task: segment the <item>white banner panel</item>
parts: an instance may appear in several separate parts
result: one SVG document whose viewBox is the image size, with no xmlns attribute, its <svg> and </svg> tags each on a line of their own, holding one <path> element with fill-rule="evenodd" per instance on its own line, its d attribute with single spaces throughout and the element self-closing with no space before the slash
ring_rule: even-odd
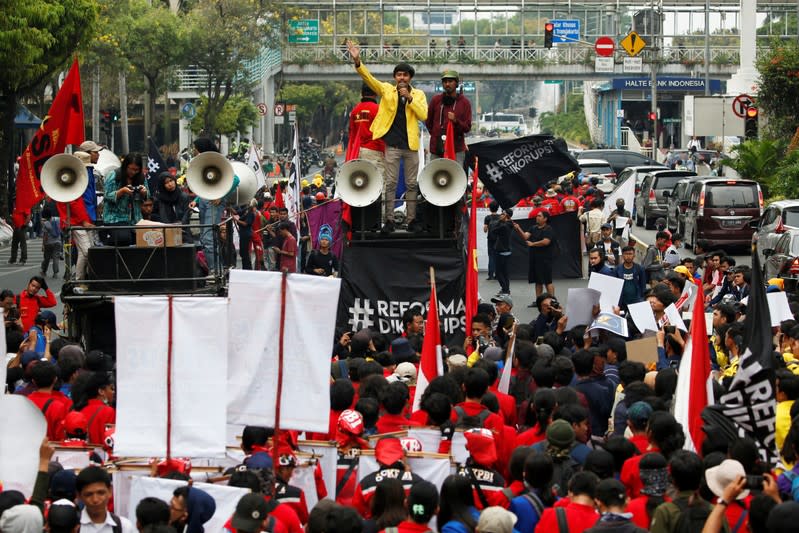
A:
<svg viewBox="0 0 799 533">
<path fill-rule="evenodd" d="M 171 419 L 172 457 L 224 457 L 225 447 L 227 388 L 222 376 L 227 376 L 227 301 L 223 298 L 184 298 L 173 298 Z M 166 456 L 167 425 L 167 350 L 169 338 L 168 297 L 119 297 L 114 300 L 117 337 L 117 420 L 115 438 L 115 454 L 121 456 Z"/>
<path fill-rule="evenodd" d="M 230 303 L 229 388 L 231 392 L 228 407 L 228 423 L 273 426 L 275 420 L 282 273 L 273 272 L 233 270 L 230 277 L 229 291 Z M 288 276 L 284 329 L 284 369 L 280 427 L 286 429 L 326 432 L 328 428 L 329 404 L 329 373 L 330 347 L 333 339 L 341 279 L 293 274 Z"/>
<path fill-rule="evenodd" d="M 323 479 L 328 496 L 327 497 L 331 499 L 335 499 L 337 465 L 338 457 L 337 447 L 334 445 L 327 445 L 309 444 L 299 441 L 299 449 L 304 452 L 310 453 L 316 456 L 321 468 Z M 313 506 L 309 505 L 309 509 Z M 308 496 L 306 493 L 306 500 Z"/>
<path fill-rule="evenodd" d="M 236 505 L 242 496 L 249 493 L 249 489 L 204 483 L 194 482 L 191 489 L 199 489 L 207 493 L 215 500 L 216 506 L 215 513 L 209 521 L 204 524 L 204 530 L 208 533 L 215 533 L 224 531 L 223 526 L 234 513 Z M 157 478 L 136 476 L 131 479 L 131 483 L 127 509 L 127 517 L 135 524 L 136 520 L 135 513 L 136 506 L 145 497 L 155 497 L 169 503 L 176 488 L 186 485 L 185 481 L 172 480 Z"/>
<path fill-rule="evenodd" d="M 407 459 L 410 470 L 421 478 L 434 484 L 440 490 L 444 481 L 450 474 L 454 473 L 454 468 L 451 464 L 449 458 L 412 457 Z M 378 470 L 378 464 L 375 455 L 360 455 L 358 470 L 359 481 L 368 475 Z"/>
<path fill-rule="evenodd" d="M 4 490 L 17 490 L 23 493 L 27 499 L 31 497 L 39 465 L 39 449 L 46 434 L 47 424 L 44 416 L 37 406 L 26 397 L 19 395 L 0 395 L 0 479 Z"/>
</svg>

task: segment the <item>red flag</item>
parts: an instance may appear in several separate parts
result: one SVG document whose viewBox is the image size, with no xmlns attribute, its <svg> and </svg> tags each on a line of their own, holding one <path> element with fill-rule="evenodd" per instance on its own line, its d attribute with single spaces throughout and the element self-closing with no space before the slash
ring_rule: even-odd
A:
<svg viewBox="0 0 799 533">
<path fill-rule="evenodd" d="M 443 157 L 449 159 L 454 160 L 456 159 L 455 142 L 454 128 L 452 120 L 447 120 L 446 135 L 445 142 L 444 153 Z"/>
<path fill-rule="evenodd" d="M 437 308 L 437 301 L 435 280 L 433 268 L 430 267 L 431 292 L 422 350 L 422 354 L 417 379 L 417 383 L 413 400 L 413 412 L 419 410 L 422 396 L 429 383 L 438 376 L 443 375 L 443 368 L 440 331 L 439 318 Z"/>
<path fill-rule="evenodd" d="M 478 181 L 477 162 L 475 159 L 475 171 L 473 172 L 472 197 L 470 211 L 467 247 L 466 282 L 465 291 L 465 328 L 466 336 L 471 336 L 471 321 L 476 312 L 478 304 L 478 280 L 477 257 L 477 192 Z"/>
<path fill-rule="evenodd" d="M 362 123 L 356 123 L 357 127 L 356 127 L 354 132 L 351 133 L 348 142 L 347 153 L 346 151 L 345 161 L 349 161 L 358 158 L 361 145 L 360 130 Z"/>
<path fill-rule="evenodd" d="M 30 143 L 22 155 L 16 182 L 16 198 L 14 211 L 26 213 L 44 197 L 40 182 L 39 174 L 43 165 L 51 156 L 62 153 L 68 144 L 80 144 L 85 141 L 83 111 L 79 67 L 77 58 L 72 65 L 48 112 Z"/>
<path fill-rule="evenodd" d="M 275 198 L 273 204 L 275 206 L 278 208 L 284 208 L 285 206 L 281 185 L 278 180 L 276 187 Z"/>
<path fill-rule="evenodd" d="M 703 409 L 713 403 L 712 380 L 707 330 L 705 319 L 704 307 L 699 300 L 694 306 L 690 330 L 690 336 L 683 352 L 683 356 L 680 362 L 675 398 L 674 413 L 675 419 L 688 429 L 685 442 L 684 448 L 699 453 L 704 439 L 704 434 L 702 430 L 703 422 L 701 416 Z"/>
</svg>

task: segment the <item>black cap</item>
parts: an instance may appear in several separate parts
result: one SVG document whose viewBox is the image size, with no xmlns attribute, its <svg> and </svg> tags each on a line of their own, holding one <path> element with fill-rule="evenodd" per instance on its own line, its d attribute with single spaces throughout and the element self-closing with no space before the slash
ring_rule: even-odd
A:
<svg viewBox="0 0 799 533">
<path fill-rule="evenodd" d="M 241 531 L 249 533 L 256 533 L 261 530 L 261 526 L 268 514 L 268 507 L 263 495 L 258 493 L 251 493 L 243 495 L 237 505 L 231 523 L 234 528 Z"/>
</svg>

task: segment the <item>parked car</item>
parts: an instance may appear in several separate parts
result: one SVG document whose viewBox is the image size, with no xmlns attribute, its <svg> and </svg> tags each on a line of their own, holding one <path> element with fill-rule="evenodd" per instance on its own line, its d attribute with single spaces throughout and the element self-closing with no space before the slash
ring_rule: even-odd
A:
<svg viewBox="0 0 799 533">
<path fill-rule="evenodd" d="M 722 248 L 737 246 L 746 247 L 750 246 L 753 233 L 751 223 L 759 218 L 763 211 L 763 197 L 759 184 L 751 180 L 720 177 L 706 177 L 692 183 L 686 211 L 684 215 L 685 243 L 686 247 L 692 246 L 699 239 L 705 239 Z"/>
<path fill-rule="evenodd" d="M 791 285 L 795 288 L 799 274 L 799 230 L 796 229 L 786 230 L 782 235 L 780 235 L 772 248 L 766 248 L 762 250 L 766 258 L 763 264 L 763 270 L 764 278 L 768 279 L 776 277 L 793 280 Z M 788 287 L 786 283 L 786 291 Z"/>
<path fill-rule="evenodd" d="M 628 150 L 618 149 L 594 149 L 592 150 L 584 150 L 577 155 L 578 161 L 581 159 L 603 159 L 609 162 L 614 171 L 618 176 L 625 168 L 633 166 L 652 165 L 650 166 L 660 165 L 657 161 L 642 154 Z"/>
<path fill-rule="evenodd" d="M 799 229 L 799 200 L 782 200 L 771 203 L 765 210 L 761 218 L 757 228 L 757 238 L 758 244 L 757 249 L 760 256 L 761 264 L 765 264 L 765 257 L 764 250 L 769 248 L 774 249 L 777 241 L 787 230 L 794 229 Z"/>
<path fill-rule="evenodd" d="M 664 191 L 671 191 L 679 180 L 696 175 L 694 172 L 678 170 L 657 170 L 645 174 L 641 186 L 641 191 L 635 196 L 636 220 L 636 226 L 644 226 L 648 229 L 653 229 L 657 218 L 667 216 L 668 200 L 664 195 Z"/>
<path fill-rule="evenodd" d="M 584 177 L 596 177 L 600 180 L 596 187 L 604 193 L 609 193 L 614 190 L 616 181 L 616 174 L 608 162 L 601 159 L 577 159 Z"/>
<path fill-rule="evenodd" d="M 690 192 L 690 184 L 700 178 L 697 177 L 680 179 L 671 191 L 664 191 L 663 195 L 667 200 L 668 203 L 666 220 L 668 229 L 673 232 L 683 234 L 684 228 L 684 214 L 688 204 L 688 196 Z"/>
</svg>

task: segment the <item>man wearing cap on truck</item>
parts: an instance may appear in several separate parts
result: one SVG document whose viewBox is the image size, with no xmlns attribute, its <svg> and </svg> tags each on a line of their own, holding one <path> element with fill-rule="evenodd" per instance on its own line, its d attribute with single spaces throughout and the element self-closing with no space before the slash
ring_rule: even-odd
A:
<svg viewBox="0 0 799 533">
<path fill-rule="evenodd" d="M 458 94 L 459 74 L 454 70 L 444 70 L 441 79 L 443 92 L 432 97 L 428 110 L 428 114 L 425 124 L 430 135 L 429 151 L 431 160 L 443 157 L 448 123 L 452 122 L 454 135 L 454 145 L 457 161 L 463 165 L 466 147 L 464 135 L 471 130 L 471 121 L 472 113 L 470 101 L 462 94 Z"/>
</svg>

